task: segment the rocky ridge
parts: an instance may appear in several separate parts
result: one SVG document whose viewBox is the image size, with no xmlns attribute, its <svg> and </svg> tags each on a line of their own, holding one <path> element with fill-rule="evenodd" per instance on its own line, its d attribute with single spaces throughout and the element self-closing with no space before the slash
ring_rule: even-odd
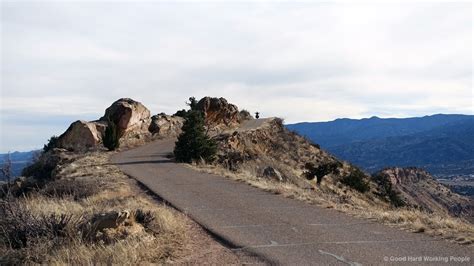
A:
<svg viewBox="0 0 474 266">
<path fill-rule="evenodd" d="M 301 187 L 311 188 L 311 184 L 303 177 L 305 163 L 311 162 L 317 165 L 328 164 L 334 162 L 339 162 L 336 158 L 319 148 L 319 146 L 312 143 L 300 136 L 289 131 L 285 128 L 281 119 L 277 118 L 270 118 L 256 128 L 251 128 L 243 130 L 227 131 L 219 134 L 214 137 L 218 144 L 218 154 L 216 163 L 227 169 L 235 172 L 244 171 L 259 177 L 294 183 Z M 342 162 L 338 170 L 327 174 L 327 180 L 337 179 L 349 171 L 351 166 Z"/>
<path fill-rule="evenodd" d="M 175 115 L 167 115 L 163 113 L 151 116 L 151 112 L 141 103 L 129 98 L 123 98 L 116 101 L 109 107 L 105 110 L 105 114 L 99 119 L 94 121 L 86 121 L 80 120 L 73 122 L 70 126 L 59 138 L 56 147 L 79 152 L 99 149 L 103 148 L 102 142 L 109 120 L 117 125 L 121 146 L 136 146 L 158 138 L 177 137 L 180 133 L 185 118 Z M 248 112 L 244 111 L 240 111 L 236 105 L 229 103 L 223 98 L 203 97 L 197 104 L 196 109 L 203 112 L 207 127 L 215 134 L 226 129 L 238 127 L 241 122 L 252 118 Z"/>
<path fill-rule="evenodd" d="M 253 118 L 248 111 L 244 110 L 239 111 L 237 106 L 228 102 L 225 98 L 209 97 L 205 97 L 197 102 L 195 109 L 202 112 L 204 114 L 205 120 L 206 125 L 213 134 L 217 134 L 221 132 L 232 128 L 236 128 L 244 121 L 253 119 Z"/>
<path fill-rule="evenodd" d="M 151 117 L 150 112 L 143 104 L 134 100 L 127 98 L 123 98 L 114 102 L 111 106 L 106 109 L 104 116 L 98 120 L 89 122 L 80 120 L 73 123 L 59 138 L 57 143 L 57 147 L 66 149 L 72 151 L 84 151 L 98 149 L 102 149 L 102 142 L 109 120 L 117 125 L 121 146 L 132 146 L 139 145 L 151 140 L 162 137 L 175 136 L 179 135 L 184 118 L 162 114 L 156 115 Z"/>
<path fill-rule="evenodd" d="M 233 104 L 228 103 L 226 99 L 222 98 L 217 98 L 205 97 L 197 102 L 196 110 L 201 111 L 204 115 L 206 124 L 210 126 L 222 126 L 220 125 L 229 126 L 236 126 L 239 122 L 239 111 L 237 106 Z"/>
<path fill-rule="evenodd" d="M 254 120 L 247 111 L 239 111 L 237 106 L 222 98 L 205 97 L 197 102 L 195 108 L 204 114 L 206 124 L 212 137 L 218 144 L 217 160 L 213 163 L 232 172 L 242 172 L 263 179 L 293 184 L 306 189 L 315 189 L 314 182 L 307 180 L 307 165 L 311 164 L 313 169 L 319 169 L 318 177 L 323 183 L 316 186 L 323 191 L 334 193 L 335 197 L 343 198 L 347 201 L 348 193 L 357 198 L 354 203 L 359 200 L 368 201 L 372 204 L 386 205 L 395 204 L 389 200 L 384 203 L 385 196 L 380 197 L 385 189 L 374 177 L 363 172 L 346 162 L 339 160 L 307 139 L 287 129 L 280 118 L 262 119 Z M 82 151 L 102 148 L 102 139 L 109 120 L 118 126 L 122 146 L 135 146 L 157 138 L 173 138 L 179 135 L 184 118 L 176 115 L 172 116 L 161 113 L 153 116 L 145 106 L 131 99 L 125 98 L 117 101 L 107 108 L 103 117 L 96 121 L 75 121 L 64 134 L 59 137 L 58 147 L 72 151 Z M 448 213 L 457 216 L 472 216 L 472 203 L 436 182 L 429 174 L 420 170 L 395 168 L 397 169 L 387 169 L 379 175 L 389 179 L 393 190 L 400 195 L 406 205 L 432 212 Z M 367 187 L 365 194 L 352 190 L 357 182 Z"/>
<path fill-rule="evenodd" d="M 58 174 L 61 170 L 63 165 L 67 165 L 73 157 L 86 152 L 105 150 L 103 146 L 103 139 L 109 122 L 113 122 L 117 127 L 121 147 L 131 147 L 144 144 L 149 141 L 162 138 L 176 138 L 181 132 L 181 128 L 185 119 L 180 116 L 161 113 L 151 116 L 151 112 L 141 103 L 129 98 L 123 98 L 116 101 L 106 109 L 104 114 L 100 119 L 93 121 L 86 121 L 80 120 L 73 122 L 63 134 L 59 136 L 52 149 L 44 153 L 31 165 L 23 169 L 22 176 L 10 185 L 9 192 L 19 195 L 43 186 L 49 182 L 59 179 Z M 203 111 L 210 133 L 216 134 L 236 127 L 242 122 L 252 117 L 247 113 L 240 112 L 236 106 L 227 102 L 224 98 L 217 98 L 205 97 L 199 101 L 198 108 Z M 0 196 L 4 196 L 4 190 L 0 190 Z"/>
<path fill-rule="evenodd" d="M 471 199 L 455 193 L 447 187 L 439 182 L 425 170 L 413 167 L 404 168 L 396 167 L 391 168 L 387 168 L 375 174 L 374 176 L 384 178 L 390 182 L 392 188 L 399 194 L 401 198 L 407 205 L 421 209 L 430 212 L 443 212 L 455 216 L 460 216 L 470 218 L 474 218 L 474 204 Z"/>
</svg>

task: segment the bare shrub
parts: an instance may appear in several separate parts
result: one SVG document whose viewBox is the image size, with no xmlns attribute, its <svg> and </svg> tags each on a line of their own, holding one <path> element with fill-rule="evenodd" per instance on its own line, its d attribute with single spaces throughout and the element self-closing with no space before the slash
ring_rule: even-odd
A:
<svg viewBox="0 0 474 266">
<path fill-rule="evenodd" d="M 370 190 L 370 186 L 366 176 L 360 169 L 353 167 L 349 174 L 344 176 L 341 180 L 341 183 L 350 187 L 362 193 L 364 193 Z"/>
<path fill-rule="evenodd" d="M 82 217 L 75 217 L 70 214 L 59 214 L 53 213 L 49 215 L 43 215 L 37 216 L 32 214 L 28 209 L 23 207 L 15 201 L 3 201 L 0 206 L 0 213 L 5 217 L 0 220 L 1 233 L 1 239 L 3 243 L 14 249 L 25 248 L 37 243 L 39 239 L 47 239 L 51 246 L 60 245 L 71 241 L 79 235 L 79 228 L 82 221 Z"/>
<path fill-rule="evenodd" d="M 137 210 L 133 212 L 133 216 L 136 222 L 141 224 L 145 227 L 148 228 L 150 225 L 155 219 L 155 218 L 154 214 L 150 211 L 145 211 L 141 209 L 137 209 Z"/>
<path fill-rule="evenodd" d="M 335 174 L 339 174 L 339 168 L 342 168 L 342 163 L 335 161 L 336 162 L 331 162 L 320 164 L 320 165 L 316 167 L 313 163 L 306 163 L 305 166 L 306 171 L 302 174 L 306 177 L 307 180 L 313 180 L 316 176 L 317 180 L 317 184 L 321 183 L 324 176 L 334 173 Z"/>
</svg>

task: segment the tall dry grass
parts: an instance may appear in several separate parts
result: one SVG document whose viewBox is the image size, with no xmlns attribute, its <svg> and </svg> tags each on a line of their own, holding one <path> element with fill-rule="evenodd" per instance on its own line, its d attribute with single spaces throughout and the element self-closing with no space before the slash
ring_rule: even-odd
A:
<svg viewBox="0 0 474 266">
<path fill-rule="evenodd" d="M 108 155 L 103 153 L 91 153 L 61 167 L 58 175 L 59 179 L 51 181 L 45 186 L 20 197 L 2 199 L 0 212 L 9 213 L 0 218 L 0 263 L 24 264 L 28 263 L 55 264 L 119 264 L 164 263 L 171 262 L 185 254 L 187 237 L 186 217 L 163 205 L 157 204 L 154 200 L 137 190 L 136 185 L 116 167 L 108 163 Z M 84 237 L 91 235 L 91 221 L 96 214 L 128 210 L 132 215 L 119 227 L 92 232 L 93 237 Z"/>
</svg>

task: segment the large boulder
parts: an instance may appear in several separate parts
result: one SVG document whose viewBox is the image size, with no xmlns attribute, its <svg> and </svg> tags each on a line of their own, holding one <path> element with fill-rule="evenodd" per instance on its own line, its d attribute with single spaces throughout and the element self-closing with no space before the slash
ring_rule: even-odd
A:
<svg viewBox="0 0 474 266">
<path fill-rule="evenodd" d="M 90 122 L 79 120 L 72 123 L 68 129 L 58 138 L 57 147 L 63 148 L 68 150 L 77 151 L 83 151 L 87 150 L 94 149 L 100 146 L 105 131 L 106 125 L 104 122 L 98 121 Z"/>
<path fill-rule="evenodd" d="M 211 127 L 220 126 L 230 127 L 238 125 L 241 122 L 240 119 L 239 111 L 236 105 L 228 103 L 226 99 L 222 98 L 218 98 L 204 97 L 196 104 L 196 109 L 204 113 L 205 119 L 206 124 Z"/>
<path fill-rule="evenodd" d="M 177 116 L 173 116 L 167 115 L 162 113 L 162 114 L 155 115 L 151 117 L 151 123 L 148 130 L 155 136 L 164 137 L 176 137 L 181 133 L 181 129 L 184 122 L 184 118 Z"/>
<path fill-rule="evenodd" d="M 150 111 L 141 103 L 129 98 L 123 98 L 114 102 L 110 107 L 106 109 L 104 116 L 99 120 L 103 121 L 107 121 L 109 120 L 113 122 L 117 125 L 118 131 L 120 137 L 126 137 L 131 133 L 141 133 L 148 132 L 148 128 L 150 124 L 151 120 L 150 115 Z"/>
</svg>

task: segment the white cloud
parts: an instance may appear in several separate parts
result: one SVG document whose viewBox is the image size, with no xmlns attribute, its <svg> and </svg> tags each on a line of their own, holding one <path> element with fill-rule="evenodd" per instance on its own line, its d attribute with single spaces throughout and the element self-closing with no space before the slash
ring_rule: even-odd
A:
<svg viewBox="0 0 474 266">
<path fill-rule="evenodd" d="M 84 3 L 74 2 L 2 2 L 1 121 L 1 151 L 22 147 L 22 139 L 15 138 L 15 130 L 24 126 L 13 119 L 40 114 L 42 119 L 50 118 L 59 123 L 65 117 L 99 117 L 110 103 L 121 97 L 131 97 L 141 101 L 155 113 L 164 111 L 170 113 L 184 107 L 184 101 L 190 96 L 222 96 L 244 108 L 271 116 L 282 116 L 289 122 L 327 120 L 343 117 L 427 115 L 440 112 L 473 114 L 472 73 L 472 3 L 400 3 L 378 4 L 330 3 L 224 3 L 116 2 L 88 2 Z M 30 143 L 42 144 L 53 132 L 42 127 L 31 126 Z"/>
</svg>

